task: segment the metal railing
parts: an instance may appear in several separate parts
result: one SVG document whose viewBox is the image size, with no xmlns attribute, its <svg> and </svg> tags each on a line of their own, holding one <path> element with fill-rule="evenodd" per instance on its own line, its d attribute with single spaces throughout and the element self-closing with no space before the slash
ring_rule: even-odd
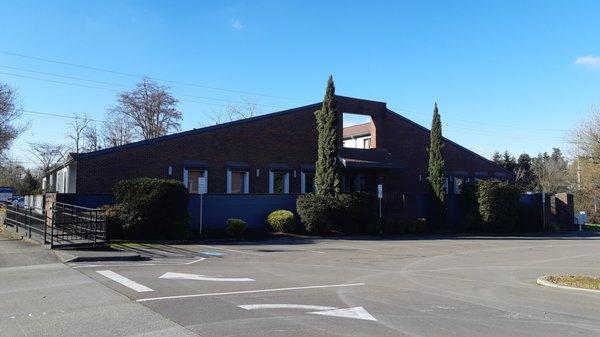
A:
<svg viewBox="0 0 600 337">
<path fill-rule="evenodd" d="M 6 211 L 4 224 L 8 227 L 12 227 L 18 233 L 24 231 L 26 236 L 32 239 L 32 233 L 38 234 L 41 237 L 37 241 L 43 241 L 44 244 L 50 244 L 51 248 L 58 246 L 94 246 L 108 242 L 106 227 L 106 215 L 104 209 L 88 208 L 70 204 L 54 202 L 49 211 L 39 208 L 22 206 L 22 205 L 9 203 L 5 205 Z"/>
<path fill-rule="evenodd" d="M 47 243 L 46 214 L 45 210 L 40 208 L 23 206 L 23 205 L 8 203 L 5 205 L 6 213 L 4 222 L 5 226 L 14 228 L 15 232 L 19 233 L 20 231 L 24 231 L 26 236 L 32 239 L 32 233 L 34 233 L 43 236 L 44 243 Z"/>
<path fill-rule="evenodd" d="M 106 215 L 104 209 L 90 208 L 69 204 L 54 201 L 51 212 L 50 237 L 53 244 L 82 244 L 89 243 L 95 246 L 100 243 L 104 243 L 108 241 L 106 229 Z"/>
</svg>

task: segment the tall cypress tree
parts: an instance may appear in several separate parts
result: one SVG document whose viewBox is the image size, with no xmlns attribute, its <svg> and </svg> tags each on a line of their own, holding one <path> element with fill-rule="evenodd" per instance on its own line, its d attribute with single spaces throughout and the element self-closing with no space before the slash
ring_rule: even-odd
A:
<svg viewBox="0 0 600 337">
<path fill-rule="evenodd" d="M 321 109 L 315 112 L 318 135 L 318 157 L 316 165 L 315 182 L 317 193 L 324 195 L 333 195 L 340 192 L 340 170 L 338 154 L 339 136 L 337 128 L 337 112 L 335 100 L 335 88 L 332 74 L 328 79 L 327 86 Z"/>
<path fill-rule="evenodd" d="M 442 126 L 437 104 L 435 102 L 430 137 L 430 145 L 428 149 L 429 156 L 428 171 L 428 180 L 430 189 L 431 205 L 431 215 L 433 219 L 438 225 L 443 224 L 445 217 L 445 205 L 444 182 L 444 168 L 443 149 Z"/>
</svg>

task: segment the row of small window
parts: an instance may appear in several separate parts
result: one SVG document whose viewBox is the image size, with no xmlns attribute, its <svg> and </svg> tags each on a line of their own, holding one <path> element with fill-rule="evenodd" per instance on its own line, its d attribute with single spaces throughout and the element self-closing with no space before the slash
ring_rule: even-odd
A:
<svg viewBox="0 0 600 337">
<path fill-rule="evenodd" d="M 246 170 L 227 170 L 227 179 L 226 192 L 229 194 L 245 194 L 250 193 L 250 171 Z M 184 182 L 190 193 L 195 194 L 204 193 L 208 192 L 208 170 L 184 170 Z M 274 194 L 286 194 L 290 193 L 290 171 L 269 171 L 269 193 Z M 300 172 L 301 182 L 301 193 L 309 193 L 314 191 L 314 173 L 310 172 Z M 257 177 L 261 173 L 257 170 Z M 294 178 L 296 175 L 296 171 L 294 171 Z"/>
</svg>

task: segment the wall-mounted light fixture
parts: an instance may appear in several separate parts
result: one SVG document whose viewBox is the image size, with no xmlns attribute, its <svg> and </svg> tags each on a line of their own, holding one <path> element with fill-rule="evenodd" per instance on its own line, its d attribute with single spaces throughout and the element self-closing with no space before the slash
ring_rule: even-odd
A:
<svg viewBox="0 0 600 337">
<path fill-rule="evenodd" d="M 172 176 L 172 166 L 169 166 L 168 169 L 168 176 Z"/>
<path fill-rule="evenodd" d="M 260 175 L 260 169 L 256 169 L 256 177 L 259 177 Z"/>
</svg>

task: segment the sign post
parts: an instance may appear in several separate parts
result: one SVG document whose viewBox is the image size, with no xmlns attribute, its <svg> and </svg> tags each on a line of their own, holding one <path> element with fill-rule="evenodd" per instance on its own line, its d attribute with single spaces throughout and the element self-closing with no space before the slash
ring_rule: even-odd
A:
<svg viewBox="0 0 600 337">
<path fill-rule="evenodd" d="M 383 186 L 382 184 L 378 184 L 378 192 L 379 210 L 379 217 L 381 220 L 382 216 L 382 206 L 383 190 Z"/>
<path fill-rule="evenodd" d="M 203 196 L 207 191 L 207 181 L 206 177 L 199 177 L 198 180 L 198 191 L 200 195 L 200 211 L 199 234 L 203 233 L 202 232 L 203 222 Z"/>
</svg>

